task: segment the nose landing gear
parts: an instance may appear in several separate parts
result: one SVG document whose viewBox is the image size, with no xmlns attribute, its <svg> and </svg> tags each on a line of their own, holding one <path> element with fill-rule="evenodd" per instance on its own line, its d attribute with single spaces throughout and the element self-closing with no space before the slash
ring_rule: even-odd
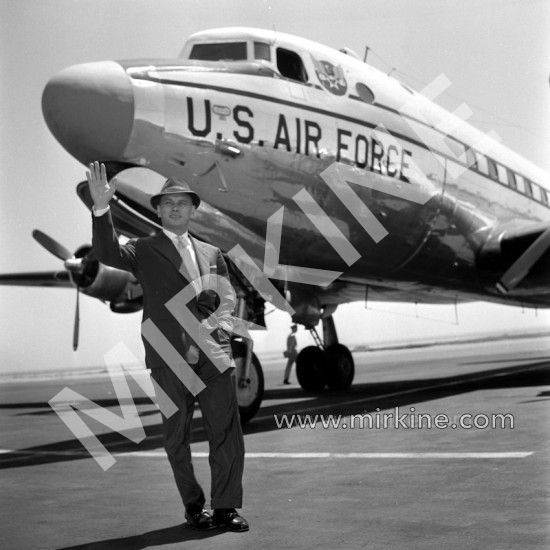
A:
<svg viewBox="0 0 550 550">
<path fill-rule="evenodd" d="M 330 316 L 322 319 L 323 325 L 323 342 L 319 336 L 314 326 L 309 329 L 316 344 L 302 349 L 296 360 L 296 372 L 298 381 L 304 390 L 311 391 L 321 391 L 326 386 L 333 390 L 346 390 L 351 386 L 354 376 L 355 369 L 352 354 L 346 346 L 339 344 L 333 318 Z"/>
</svg>

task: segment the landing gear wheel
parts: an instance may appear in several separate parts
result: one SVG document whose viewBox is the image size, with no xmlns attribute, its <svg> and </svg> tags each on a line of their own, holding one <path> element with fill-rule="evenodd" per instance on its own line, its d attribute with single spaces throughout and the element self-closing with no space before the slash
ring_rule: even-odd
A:
<svg viewBox="0 0 550 550">
<path fill-rule="evenodd" d="M 327 383 L 330 389 L 337 390 L 346 390 L 351 386 L 354 376 L 354 363 L 352 355 L 348 348 L 341 344 L 332 344 L 326 348 L 324 352 L 325 372 Z"/>
<path fill-rule="evenodd" d="M 301 350 L 297 357 L 296 364 L 296 372 L 298 381 L 303 389 L 309 391 L 320 391 L 326 386 L 325 369 L 325 354 L 318 346 L 308 346 Z"/>
<path fill-rule="evenodd" d="M 241 424 L 243 426 L 255 415 L 259 408 L 263 398 L 264 388 L 264 378 L 262 368 L 257 356 L 253 353 L 248 377 L 244 381 L 242 375 L 246 359 L 246 346 L 244 343 L 232 340 L 231 344 L 232 348 L 233 358 L 236 365 L 236 392 Z"/>
</svg>

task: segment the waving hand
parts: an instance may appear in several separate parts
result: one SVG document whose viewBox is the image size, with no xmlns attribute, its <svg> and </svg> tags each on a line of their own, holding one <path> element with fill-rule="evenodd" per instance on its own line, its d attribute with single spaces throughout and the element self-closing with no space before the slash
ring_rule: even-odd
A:
<svg viewBox="0 0 550 550">
<path fill-rule="evenodd" d="M 90 193 L 94 203 L 94 208 L 97 210 L 107 207 L 116 190 L 116 178 L 112 178 L 111 183 L 107 181 L 106 169 L 104 164 L 97 161 L 89 165 L 89 171 L 86 171 L 87 180 L 89 185 Z"/>
</svg>

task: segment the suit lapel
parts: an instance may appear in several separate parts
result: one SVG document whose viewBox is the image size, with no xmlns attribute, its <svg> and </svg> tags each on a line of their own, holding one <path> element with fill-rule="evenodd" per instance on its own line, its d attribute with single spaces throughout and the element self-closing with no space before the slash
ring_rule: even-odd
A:
<svg viewBox="0 0 550 550">
<path fill-rule="evenodd" d="M 210 275 L 210 260 L 208 251 L 205 246 L 204 248 L 201 242 L 192 237 L 189 238 L 192 243 L 194 248 L 198 266 L 199 270 L 201 276 Z"/>
<path fill-rule="evenodd" d="M 190 275 L 184 265 L 181 257 L 173 242 L 161 231 L 152 238 L 152 243 L 156 250 L 173 264 L 177 271 L 181 273 L 189 282 L 190 279 Z"/>
<path fill-rule="evenodd" d="M 211 270 L 210 266 L 211 264 L 209 250 L 207 246 L 204 246 L 202 242 L 195 239 L 192 237 L 189 239 L 192 241 L 195 251 L 198 266 L 201 277 L 208 277 L 207 279 L 203 279 L 202 288 L 204 290 L 210 288 L 210 280 Z"/>
<path fill-rule="evenodd" d="M 178 251 L 171 240 L 161 231 L 152 238 L 152 244 L 157 250 L 161 254 L 170 261 L 181 275 L 190 283 L 192 279 Z M 190 236 L 189 237 L 194 248 L 200 275 L 205 276 L 210 275 L 210 259 L 207 247 L 202 246 L 201 242 Z"/>
</svg>

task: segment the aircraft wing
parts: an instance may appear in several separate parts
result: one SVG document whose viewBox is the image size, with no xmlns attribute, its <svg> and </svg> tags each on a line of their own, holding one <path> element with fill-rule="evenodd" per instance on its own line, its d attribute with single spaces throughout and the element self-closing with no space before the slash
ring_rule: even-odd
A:
<svg viewBox="0 0 550 550">
<path fill-rule="evenodd" d="M 0 275 L 0 285 L 25 286 L 56 287 L 71 287 L 75 286 L 71 282 L 69 273 L 65 271 L 48 271 L 46 272 L 38 272 L 22 273 L 4 274 Z"/>
</svg>

